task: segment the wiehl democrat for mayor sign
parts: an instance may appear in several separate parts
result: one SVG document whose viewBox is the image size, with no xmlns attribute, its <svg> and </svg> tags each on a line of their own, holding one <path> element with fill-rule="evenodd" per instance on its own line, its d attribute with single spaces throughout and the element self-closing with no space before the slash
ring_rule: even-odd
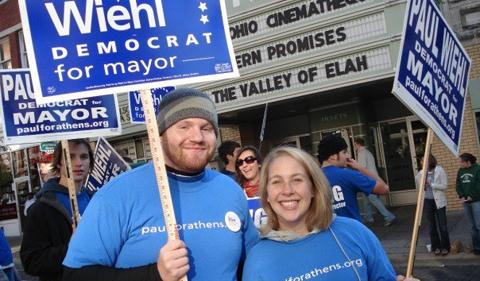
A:
<svg viewBox="0 0 480 281">
<path fill-rule="evenodd" d="M 393 89 L 393 93 L 425 123 L 431 128 L 442 141 L 454 154 L 458 155 L 468 83 L 469 70 L 471 65 L 471 61 L 468 55 L 440 12 L 433 0 L 412 0 L 407 2 L 407 7 L 402 41 Z"/>
<path fill-rule="evenodd" d="M 20 0 L 19 5 L 36 98 L 41 103 L 83 97 L 102 95 L 108 92 L 125 92 L 167 86 L 237 77 L 238 73 L 230 38 L 225 6 L 223 0 L 205 0 L 201 1 L 181 0 L 118 0 L 114 1 L 100 0 Z"/>
</svg>

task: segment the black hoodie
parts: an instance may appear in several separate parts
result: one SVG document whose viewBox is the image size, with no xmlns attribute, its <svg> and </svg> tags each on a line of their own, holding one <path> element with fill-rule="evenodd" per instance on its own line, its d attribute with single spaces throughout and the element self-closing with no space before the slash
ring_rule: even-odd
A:
<svg viewBox="0 0 480 281">
<path fill-rule="evenodd" d="M 26 273 L 34 276 L 38 276 L 41 281 L 54 281 L 61 280 L 63 271 L 62 263 L 67 251 L 67 247 L 72 233 L 72 221 L 63 205 L 56 197 L 55 192 L 59 192 L 68 193 L 67 188 L 59 184 L 59 178 L 54 178 L 47 181 L 41 190 L 36 194 L 36 201 L 28 210 L 28 214 L 23 232 L 23 238 L 20 253 L 21 260 Z"/>
</svg>

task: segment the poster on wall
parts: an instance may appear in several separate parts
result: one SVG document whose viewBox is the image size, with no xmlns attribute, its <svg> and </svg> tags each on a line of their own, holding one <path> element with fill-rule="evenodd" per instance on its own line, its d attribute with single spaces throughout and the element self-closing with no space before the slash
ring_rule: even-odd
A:
<svg viewBox="0 0 480 281">
<path fill-rule="evenodd" d="M 102 95 L 108 92 L 124 92 L 191 83 L 238 77 L 238 72 L 230 37 L 224 0 L 205 0 L 201 1 L 179 0 L 145 0 L 140 3 L 136 0 L 101 1 L 87 0 L 48 0 L 44 1 L 30 0 L 20 0 L 19 5 L 29 62 L 31 66 L 33 84 L 37 102 L 41 103 Z"/>
<path fill-rule="evenodd" d="M 26 69 L 14 69 L 12 70 L 0 70 L 0 93 L 1 99 L 0 106 L 2 110 L 2 122 L 5 145 L 15 144 L 36 143 L 43 141 L 52 141 L 78 138 L 121 135 L 121 125 L 119 121 L 118 103 L 116 95 L 108 95 L 64 101 L 51 102 L 40 105 L 35 101 L 30 76 L 30 71 Z"/>
<path fill-rule="evenodd" d="M 458 155 L 468 84 L 468 80 L 471 64 L 471 60 L 460 42 L 456 37 L 455 32 L 451 29 L 433 0 L 409 0 L 407 4 L 403 33 L 393 89 L 393 94 L 421 119 L 427 126 L 428 125 L 453 154 Z"/>
</svg>

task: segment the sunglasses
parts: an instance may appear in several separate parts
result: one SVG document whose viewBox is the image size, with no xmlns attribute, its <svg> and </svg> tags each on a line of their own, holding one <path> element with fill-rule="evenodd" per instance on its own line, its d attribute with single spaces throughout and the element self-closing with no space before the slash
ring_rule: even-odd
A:
<svg viewBox="0 0 480 281">
<path fill-rule="evenodd" d="M 250 164 L 254 163 L 257 159 L 253 156 L 249 156 L 244 159 L 238 159 L 236 162 L 236 164 L 238 167 L 242 166 L 244 162 L 248 164 Z"/>
</svg>

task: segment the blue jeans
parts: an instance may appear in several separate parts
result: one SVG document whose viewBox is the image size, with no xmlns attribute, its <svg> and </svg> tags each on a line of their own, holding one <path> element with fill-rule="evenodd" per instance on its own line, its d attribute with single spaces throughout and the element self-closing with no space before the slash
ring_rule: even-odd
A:
<svg viewBox="0 0 480 281">
<path fill-rule="evenodd" d="M 366 219 L 367 222 L 373 222 L 374 220 L 371 207 L 370 204 L 371 204 L 377 208 L 377 209 L 381 214 L 384 218 L 385 222 L 389 222 L 395 219 L 396 218 L 394 214 L 387 210 L 378 196 L 374 194 L 370 194 L 367 198 L 364 193 L 361 193 L 363 197 L 363 201 Z"/>
<path fill-rule="evenodd" d="M 477 251 L 480 251 L 480 201 L 475 201 L 477 202 L 468 203 L 464 203 L 464 207 L 465 215 L 470 223 L 471 227 L 471 232 L 473 249 Z"/>
<path fill-rule="evenodd" d="M 1 270 L 0 268 L 0 281 L 9 281 L 8 277 L 2 268 Z"/>
<path fill-rule="evenodd" d="M 0 269 L 0 281 L 19 281 L 21 280 L 15 268 L 15 266 L 11 266 L 11 267 Z"/>
</svg>

